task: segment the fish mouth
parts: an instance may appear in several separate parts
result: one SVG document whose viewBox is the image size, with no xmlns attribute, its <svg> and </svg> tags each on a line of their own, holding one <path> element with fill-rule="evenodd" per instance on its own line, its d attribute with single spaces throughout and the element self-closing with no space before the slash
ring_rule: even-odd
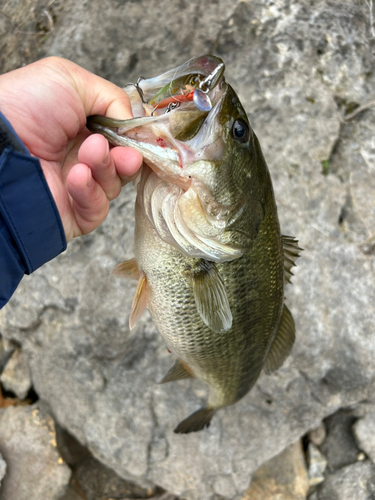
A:
<svg viewBox="0 0 375 500">
<path fill-rule="evenodd" d="M 92 116 L 87 119 L 87 128 L 94 133 L 99 133 L 106 137 L 110 144 L 117 146 L 130 147 L 138 151 L 143 155 L 144 161 L 161 179 L 175 184 L 184 189 L 190 188 L 191 180 L 188 176 L 184 174 L 179 151 L 168 140 L 164 135 L 154 135 L 152 131 L 152 126 L 155 121 L 159 127 L 162 125 L 164 120 L 160 120 L 161 116 L 138 118 L 121 121 L 109 119 L 101 116 Z"/>
<path fill-rule="evenodd" d="M 100 116 L 90 116 L 87 120 L 87 126 L 90 131 L 104 135 L 112 145 L 131 147 L 142 153 L 145 162 L 161 179 L 174 184 L 185 190 L 190 188 L 192 180 L 187 167 L 198 159 L 204 159 L 204 150 L 217 140 L 220 135 L 219 117 L 227 87 L 223 80 L 214 90 L 211 96 L 213 107 L 209 112 L 199 111 L 194 102 L 184 102 L 177 108 L 163 114 L 156 114 L 152 116 L 138 117 L 127 120 L 116 120 Z M 193 131 L 193 137 L 185 136 L 190 127 Z M 198 129 L 194 129 L 196 121 Z M 184 141 L 181 137 L 189 139 Z"/>
</svg>

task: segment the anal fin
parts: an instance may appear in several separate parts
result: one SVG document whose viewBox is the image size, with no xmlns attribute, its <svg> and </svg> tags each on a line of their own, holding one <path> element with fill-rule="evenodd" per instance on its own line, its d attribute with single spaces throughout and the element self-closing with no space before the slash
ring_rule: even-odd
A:
<svg viewBox="0 0 375 500">
<path fill-rule="evenodd" d="M 177 427 L 174 430 L 175 433 L 187 434 L 187 433 L 199 431 L 209 426 L 212 418 L 216 411 L 216 409 L 210 408 L 201 408 L 179 423 Z"/>
<path fill-rule="evenodd" d="M 137 322 L 146 308 L 147 306 L 147 280 L 145 274 L 141 273 L 140 277 L 134 297 L 131 311 L 129 319 L 129 327 L 131 331 L 134 328 Z"/>
<path fill-rule="evenodd" d="M 295 326 L 293 318 L 287 306 L 284 303 L 281 321 L 277 332 L 267 356 L 264 366 L 264 372 L 269 373 L 281 367 L 285 360 L 289 355 L 295 340 Z"/>
<path fill-rule="evenodd" d="M 169 382 L 179 380 L 193 378 L 194 376 L 190 370 L 185 363 L 178 359 L 159 383 L 159 384 L 163 384 Z"/>
<path fill-rule="evenodd" d="M 140 273 L 135 259 L 133 257 L 132 259 L 124 261 L 120 263 L 113 269 L 111 273 L 112 275 L 120 277 L 129 279 L 138 280 L 140 276 Z"/>
</svg>

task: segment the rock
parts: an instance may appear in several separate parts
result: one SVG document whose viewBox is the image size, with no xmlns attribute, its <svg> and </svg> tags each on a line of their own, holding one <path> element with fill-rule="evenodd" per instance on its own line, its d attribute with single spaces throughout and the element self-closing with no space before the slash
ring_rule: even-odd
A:
<svg viewBox="0 0 375 500">
<path fill-rule="evenodd" d="M 323 422 L 319 424 L 320 425 L 308 433 L 308 440 L 316 446 L 320 446 L 323 442 L 325 440 L 326 434 L 326 429 Z"/>
<path fill-rule="evenodd" d="M 121 478 L 113 471 L 96 460 L 92 457 L 88 457 L 75 468 L 74 477 L 75 482 L 88 500 L 96 500 L 99 498 L 145 498 L 158 497 L 165 492 L 159 488 L 142 488 Z"/>
<path fill-rule="evenodd" d="M 3 458 L 1 454 L 0 455 L 0 485 L 1 487 L 1 483 L 6 473 L 7 465 Z"/>
<path fill-rule="evenodd" d="M 15 347 L 9 340 L 5 339 L 0 335 L 0 373 L 2 372 L 8 360 L 14 351 Z"/>
<path fill-rule="evenodd" d="M 365 417 L 360 419 L 354 424 L 353 429 L 354 434 L 358 444 L 359 448 L 364 451 L 374 464 L 375 462 L 375 413 L 368 413 Z"/>
<path fill-rule="evenodd" d="M 83 500 L 83 497 L 72 488 L 74 487 L 68 486 L 67 490 L 65 492 L 62 497 L 59 498 L 59 500 Z"/>
<path fill-rule="evenodd" d="M 20 349 L 16 349 L 6 365 L 4 370 L 0 377 L 0 380 L 6 390 L 12 392 L 21 400 L 25 399 L 32 385 L 29 368 L 25 359 Z"/>
<path fill-rule="evenodd" d="M 1 486 L 0 495 L 0 500 L 58 500 L 64 492 L 70 477 L 70 470 L 64 462 L 57 451 L 54 424 L 50 415 L 37 404 L 31 406 L 13 407 L 0 410 L 0 451 L 7 464 L 7 472 Z"/>
<path fill-rule="evenodd" d="M 342 468 L 333 473 L 328 475 L 325 481 L 318 487 L 317 494 L 317 500 L 373 500 L 375 492 L 375 466 L 368 460 L 364 462 L 359 462 Z"/>
<path fill-rule="evenodd" d="M 301 443 L 297 442 L 289 447 L 280 454 L 261 466 L 255 473 L 253 477 L 249 488 L 242 500 L 305 500 L 309 485 L 307 473 L 305 466 L 303 453 Z"/>
<path fill-rule="evenodd" d="M 340 410 L 325 420 L 327 432 L 327 436 L 321 447 L 322 452 L 327 459 L 329 470 L 335 470 L 347 465 L 354 463 L 358 460 L 358 455 L 360 451 L 355 440 L 352 430 L 352 426 L 356 422 L 357 418 L 353 412 L 349 410 Z"/>
<path fill-rule="evenodd" d="M 79 500 L 83 497 L 87 500 L 92 500 L 112 498 L 154 498 L 159 500 L 163 496 L 167 496 L 167 492 L 161 488 L 149 486 L 143 488 L 132 482 L 126 481 L 119 476 L 112 470 L 107 467 L 94 458 L 88 450 L 84 447 L 69 433 L 64 429 L 57 425 L 56 429 L 57 447 L 63 459 L 71 468 L 73 472 L 71 481 L 69 487 L 64 496 L 59 500 L 75 500 L 78 494 Z M 165 500 L 180 500 L 172 494 L 169 499 L 165 498 Z"/>
<path fill-rule="evenodd" d="M 309 443 L 307 450 L 308 474 L 309 478 L 309 482 L 310 488 L 319 484 L 324 481 L 324 473 L 326 469 L 327 465 L 327 461 L 323 454 L 319 450 L 313 443 Z"/>
<path fill-rule="evenodd" d="M 252 392 L 237 404 L 218 412 L 208 430 L 189 436 L 175 436 L 172 428 L 204 401 L 208 390 L 202 383 L 187 380 L 165 386 L 155 386 L 173 362 L 147 314 L 131 333 L 127 326 L 135 284 L 113 279 L 108 273 L 119 261 L 133 256 L 133 194 L 129 187 L 113 204 L 108 218 L 97 232 L 72 242 L 65 253 L 24 280 L 9 304 L 0 313 L 0 328 L 4 336 L 21 344 L 38 394 L 50 404 L 55 416 L 94 456 L 126 480 L 150 482 L 187 499 L 241 498 L 256 470 L 340 408 L 365 399 L 373 400 L 375 368 L 373 326 L 375 307 L 375 255 L 368 241 L 372 220 L 371 206 L 357 203 L 373 169 L 374 110 L 370 109 L 348 124 L 340 119 L 354 107 L 371 99 L 375 88 L 374 53 L 367 3 L 342 0 L 336 2 L 295 0 L 253 2 L 224 0 L 203 4 L 197 0 L 174 2 L 168 0 L 127 2 L 94 1 L 79 3 L 69 0 L 63 3 L 56 23 L 37 55 L 61 55 L 121 85 L 160 73 L 200 53 L 212 51 L 225 60 L 227 78 L 233 85 L 250 116 L 271 171 L 283 233 L 296 235 L 305 251 L 298 263 L 292 285 L 287 287 L 286 296 L 296 322 L 297 338 L 292 354 L 281 369 L 270 377 L 262 374 Z M 341 467 L 345 462 L 328 457 L 332 468 Z"/>
</svg>

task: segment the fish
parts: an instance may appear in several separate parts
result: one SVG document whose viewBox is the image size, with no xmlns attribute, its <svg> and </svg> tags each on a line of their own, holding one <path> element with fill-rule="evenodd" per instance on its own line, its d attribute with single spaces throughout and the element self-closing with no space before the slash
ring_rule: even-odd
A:
<svg viewBox="0 0 375 500">
<path fill-rule="evenodd" d="M 151 79 L 141 79 L 127 90 L 135 117 L 129 120 L 115 120 L 98 116 L 88 117 L 88 128 L 105 136 L 111 144 L 134 147 L 143 154 L 144 163 L 134 184 L 137 193 L 135 205 L 135 257 L 116 266 L 113 274 L 138 281 L 128 324 L 133 329 L 146 307 L 169 350 L 177 359 L 159 384 L 196 377 L 210 386 L 207 403 L 178 424 L 174 432 L 183 434 L 202 430 L 209 426 L 212 418 L 220 408 L 235 404 L 252 389 L 262 370 L 269 373 L 279 368 L 290 353 L 295 340 L 295 322 L 284 300 L 285 287 L 292 275 L 292 269 L 302 249 L 294 237 L 281 235 L 271 177 L 259 143 L 239 98 L 224 76 L 225 64 L 220 58 L 208 54 L 190 60 L 177 68 Z"/>
</svg>

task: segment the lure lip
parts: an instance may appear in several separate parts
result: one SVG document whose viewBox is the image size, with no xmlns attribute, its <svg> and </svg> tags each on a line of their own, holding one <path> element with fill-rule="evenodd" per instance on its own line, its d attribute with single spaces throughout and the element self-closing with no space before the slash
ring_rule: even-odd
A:
<svg viewBox="0 0 375 500">
<path fill-rule="evenodd" d="M 210 98 L 207 93 L 198 88 L 194 90 L 193 101 L 197 108 L 202 111 L 211 111 L 212 107 L 212 103 Z"/>
</svg>

